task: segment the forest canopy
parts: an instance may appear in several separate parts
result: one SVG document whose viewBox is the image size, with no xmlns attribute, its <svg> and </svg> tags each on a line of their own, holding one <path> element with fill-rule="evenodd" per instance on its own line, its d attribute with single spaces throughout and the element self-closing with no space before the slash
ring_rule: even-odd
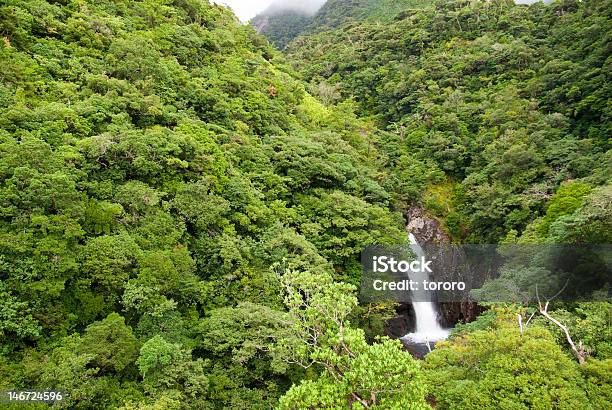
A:
<svg viewBox="0 0 612 410">
<path fill-rule="evenodd" d="M 290 42 L 284 54 L 251 27 L 240 23 L 228 8 L 202 0 L 5 0 L 0 6 L 0 370 L 0 391 L 49 390 L 65 392 L 60 409 L 324 409 L 533 408 L 605 409 L 612 399 L 612 305 L 604 288 L 587 303 L 556 303 L 547 311 L 568 326 L 584 360 L 578 363 L 562 329 L 539 314 L 526 329 L 517 327 L 516 317 L 533 317 L 534 306 L 482 306 L 487 311 L 470 323 L 462 323 L 424 360 L 416 360 L 399 342 L 384 335 L 385 320 L 397 314 L 395 304 L 359 304 L 360 253 L 366 246 L 407 244 L 406 210 L 421 208 L 457 243 L 611 243 L 610 66 L 611 5 L 609 0 L 564 1 L 526 6 L 507 1 L 329 1 L 309 23 L 314 25 L 281 38 Z"/>
<path fill-rule="evenodd" d="M 489 2 L 443 1 L 429 8 L 405 11 L 388 24 L 373 22 L 350 23 L 340 29 L 301 37 L 291 44 L 288 51 L 290 60 L 310 84 L 312 93 L 334 100 L 353 99 L 359 104 L 358 114 L 375 118 L 379 126 L 393 133 L 378 146 L 387 158 L 383 165 L 395 175 L 396 184 L 392 189 L 401 205 L 418 199 L 423 191 L 400 186 L 416 174 L 430 174 L 423 186 L 430 185 L 426 195 L 432 212 L 442 219 L 453 236 L 474 243 L 494 243 L 509 233 L 522 233 L 537 215 L 543 216 L 552 197 L 562 184 L 577 180 L 592 186 L 607 185 L 612 167 L 610 155 L 611 116 L 610 109 L 610 1 L 565 1 L 525 6 L 503 1 Z M 586 242 L 610 243 L 608 233 Z M 441 191 L 450 197 L 446 204 L 439 203 Z"/>
</svg>

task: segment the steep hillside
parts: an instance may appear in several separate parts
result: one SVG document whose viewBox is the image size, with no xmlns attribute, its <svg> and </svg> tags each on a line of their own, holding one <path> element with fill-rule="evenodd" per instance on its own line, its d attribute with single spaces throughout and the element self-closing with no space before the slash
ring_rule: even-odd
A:
<svg viewBox="0 0 612 410">
<path fill-rule="evenodd" d="M 349 108 L 326 107 L 308 95 L 273 48 L 224 8 L 197 0 L 153 1 L 106 0 L 63 2 L 35 0 L 4 2 L 0 9 L 0 260 L 0 389 L 57 390 L 67 393 L 62 405 L 71 408 L 142 408 L 154 404 L 160 408 L 268 408 L 302 374 L 284 356 L 273 362 L 263 345 L 250 355 L 238 351 L 259 336 L 278 341 L 285 312 L 283 292 L 275 272 L 308 270 L 320 280 L 359 282 L 359 254 L 364 244 L 405 242 L 401 217 L 388 211 L 389 195 L 382 187 L 381 175 L 371 164 L 377 153 L 366 146 L 371 126 L 356 119 Z M 242 325 L 217 325 L 231 319 L 253 321 L 252 333 Z"/>
<path fill-rule="evenodd" d="M 418 306 L 396 303 L 385 291 L 372 303 L 364 302 L 361 257 L 368 245 L 409 245 L 403 210 L 444 228 L 457 243 L 598 244 L 612 243 L 611 132 L 611 0 L 563 0 L 549 5 L 516 6 L 510 1 L 441 0 L 432 5 L 406 1 L 330 2 L 283 54 L 224 7 L 202 0 L 5 0 L 0 5 L 0 393 L 0 408 L 45 408 L 43 391 L 55 393 L 52 408 L 137 410 L 402 409 L 512 408 L 607 409 L 612 401 L 612 335 L 608 253 L 580 260 L 580 280 L 596 277 L 597 290 L 584 301 L 537 304 L 539 281 L 550 282 L 547 268 L 560 260 L 541 256 L 525 269 L 509 265 L 479 293 L 510 289 L 521 297 L 516 304 L 488 304 L 486 312 L 470 323 L 461 323 L 422 360 L 416 360 L 401 342 L 384 336 L 389 318 L 418 324 Z M 427 305 L 429 323 L 438 328 L 434 298 Z"/>
<path fill-rule="evenodd" d="M 446 222 L 446 226 L 458 239 L 495 242 L 510 232 L 522 232 L 530 222 L 545 214 L 549 197 L 564 183 L 578 179 L 595 186 L 606 183 L 610 175 L 610 136 L 612 132 L 610 109 L 610 60 L 611 4 L 609 0 L 576 1 L 567 0 L 547 5 L 516 6 L 510 2 L 471 2 L 459 0 L 438 2 L 435 7 L 408 12 L 389 24 L 366 22 L 299 38 L 288 50 L 289 59 L 311 84 L 311 90 L 325 97 L 330 89 L 335 90 L 335 100 L 354 99 L 359 103 L 362 115 L 377 117 L 380 125 L 395 133 L 396 137 L 381 144 L 379 148 L 388 155 L 386 167 L 396 169 L 398 205 L 416 201 L 426 204 Z M 400 187 L 404 180 L 422 181 L 422 190 L 412 191 Z M 448 187 L 444 204 L 435 199 L 439 185 Z M 431 190 L 424 197 L 420 194 L 427 186 Z"/>
<path fill-rule="evenodd" d="M 272 43 L 281 50 L 291 41 L 300 35 L 336 28 L 351 21 L 373 20 L 378 21 L 385 21 L 391 19 L 401 12 L 413 8 L 420 8 L 431 2 L 424 0 L 329 0 L 314 14 L 307 14 L 302 11 L 292 11 L 279 9 L 279 6 L 263 12 L 252 20 L 251 24 Z"/>
<path fill-rule="evenodd" d="M 312 16 L 303 13 L 298 11 L 282 10 L 283 11 L 265 12 L 252 19 L 250 23 L 256 30 L 260 34 L 264 35 L 271 43 L 279 49 L 283 49 L 287 44 L 302 33 L 310 24 L 312 20 Z"/>
<path fill-rule="evenodd" d="M 421 8 L 431 3 L 431 1 L 423 0 L 328 0 L 321 8 L 313 18 L 309 28 L 312 31 L 320 31 L 338 27 L 351 20 L 369 20 L 384 21 L 392 19 L 399 13 L 410 9 Z"/>
</svg>

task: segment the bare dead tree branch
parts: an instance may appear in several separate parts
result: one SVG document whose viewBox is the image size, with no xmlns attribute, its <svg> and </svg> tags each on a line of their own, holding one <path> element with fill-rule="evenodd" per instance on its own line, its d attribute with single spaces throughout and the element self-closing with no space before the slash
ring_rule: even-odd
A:
<svg viewBox="0 0 612 410">
<path fill-rule="evenodd" d="M 551 316 L 548 310 L 549 305 L 552 300 L 560 295 L 565 289 L 570 281 L 566 281 L 566 282 L 562 289 L 557 292 L 554 296 L 546 300 L 544 305 L 540 299 L 537 284 L 536 285 L 536 295 L 538 302 L 538 306 L 540 314 L 560 328 L 564 332 L 566 339 L 578 361 L 581 366 L 586 362 L 586 352 L 580 343 L 578 347 L 577 347 L 572 338 L 569 331 L 568 327 L 563 324 L 558 320 Z"/>
</svg>

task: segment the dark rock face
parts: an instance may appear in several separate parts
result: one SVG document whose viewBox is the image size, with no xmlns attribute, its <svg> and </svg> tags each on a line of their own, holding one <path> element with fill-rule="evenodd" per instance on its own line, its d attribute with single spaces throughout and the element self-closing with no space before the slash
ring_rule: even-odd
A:
<svg viewBox="0 0 612 410">
<path fill-rule="evenodd" d="M 409 352 L 413 357 L 419 359 L 423 359 L 435 346 L 434 342 L 428 345 L 424 344 L 416 344 L 405 341 L 407 340 L 402 340 L 405 350 Z"/>
<path fill-rule="evenodd" d="M 438 304 L 438 309 L 440 316 L 440 322 L 443 327 L 451 327 L 458 323 L 468 323 L 474 321 L 478 315 L 484 311 L 485 309 L 477 303 L 473 301 L 467 301 L 463 302 L 442 302 Z"/>
<path fill-rule="evenodd" d="M 471 278 L 448 277 L 449 269 L 445 269 L 445 265 L 448 266 L 452 264 L 453 260 L 462 256 L 456 254 L 434 255 L 429 255 L 427 249 L 427 245 L 446 244 L 451 244 L 450 238 L 444 231 L 437 220 L 427 215 L 423 208 L 413 207 L 406 211 L 405 216 L 407 221 L 406 230 L 414 235 L 417 240 L 424 248 L 427 254 L 435 259 L 434 264 L 434 270 L 433 279 L 437 281 L 457 281 L 461 280 L 469 283 Z M 471 301 L 463 301 L 461 302 L 444 302 L 438 303 L 439 319 L 441 324 L 446 327 L 450 327 L 460 322 L 465 323 L 473 321 L 484 309 L 475 302 Z M 429 249 L 436 249 L 436 247 L 432 247 Z"/>
<path fill-rule="evenodd" d="M 387 336 L 394 338 L 399 338 L 411 332 L 415 328 L 414 311 L 411 304 L 407 303 L 400 303 L 396 309 L 397 316 L 387 320 L 385 323 L 384 331 Z"/>
</svg>

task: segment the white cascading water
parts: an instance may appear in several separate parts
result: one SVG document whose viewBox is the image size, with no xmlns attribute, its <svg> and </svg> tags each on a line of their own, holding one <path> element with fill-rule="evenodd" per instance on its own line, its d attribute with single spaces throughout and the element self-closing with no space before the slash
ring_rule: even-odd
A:
<svg viewBox="0 0 612 410">
<path fill-rule="evenodd" d="M 437 341 L 446 339 L 450 333 L 449 330 L 441 327 L 438 322 L 436 308 L 430 291 L 421 288 L 424 280 L 429 280 L 428 273 L 420 271 L 410 271 L 409 276 L 410 280 L 420 283 L 419 290 L 413 291 L 413 300 L 412 304 L 415 314 L 416 327 L 415 332 L 407 334 L 402 338 L 418 344 L 429 344 Z M 425 256 L 423 250 L 412 233 L 410 233 L 409 237 L 411 248 L 415 253 L 418 258 Z"/>
</svg>

